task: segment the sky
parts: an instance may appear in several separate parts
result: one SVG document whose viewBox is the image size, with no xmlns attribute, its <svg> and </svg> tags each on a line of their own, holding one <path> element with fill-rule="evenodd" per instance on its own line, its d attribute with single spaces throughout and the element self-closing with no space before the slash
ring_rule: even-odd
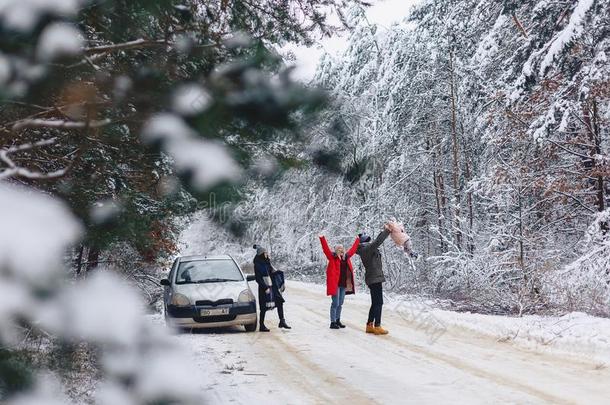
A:
<svg viewBox="0 0 610 405">
<path fill-rule="evenodd" d="M 294 78 L 306 82 L 312 79 L 319 60 L 325 51 L 334 56 L 340 55 L 347 47 L 347 34 L 342 36 L 337 36 L 319 41 L 315 46 L 309 47 L 289 45 L 283 48 L 282 52 L 291 52 L 296 56 Z M 412 6 L 420 1 L 418 0 L 377 0 L 372 7 L 368 8 L 367 13 L 368 20 L 373 24 L 378 24 L 382 29 L 390 27 L 392 23 L 402 20 L 407 16 Z M 331 17 L 331 22 L 336 23 L 334 22 Z"/>
</svg>

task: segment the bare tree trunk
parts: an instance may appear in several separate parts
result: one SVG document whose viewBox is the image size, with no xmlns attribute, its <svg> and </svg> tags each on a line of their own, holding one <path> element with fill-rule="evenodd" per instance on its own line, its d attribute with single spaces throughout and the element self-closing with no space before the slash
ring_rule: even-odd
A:
<svg viewBox="0 0 610 405">
<path fill-rule="evenodd" d="M 98 267 L 99 263 L 99 259 L 100 251 L 98 248 L 94 247 L 90 247 L 88 250 L 87 261 L 86 269 L 87 273 L 88 273 Z"/>
<path fill-rule="evenodd" d="M 79 247 L 78 251 L 78 255 L 76 261 L 76 271 L 75 269 L 76 275 L 80 275 L 82 268 L 82 262 L 84 250 L 84 245 L 81 244 Z"/>
<path fill-rule="evenodd" d="M 601 138 L 599 126 L 599 119 L 597 101 L 594 97 L 591 103 L 591 109 L 585 104 L 583 113 L 584 119 L 592 146 L 591 155 L 591 160 L 593 164 L 592 171 L 597 171 L 596 178 L 596 203 L 598 212 L 603 212 L 606 208 L 606 201 L 605 180 L 602 166 L 600 168 L 595 157 L 601 155 Z M 601 231 L 605 234 L 609 229 L 609 224 L 605 222 L 600 223 Z"/>
<path fill-rule="evenodd" d="M 460 219 L 461 197 L 459 183 L 459 149 L 457 125 L 456 96 L 455 85 L 453 53 L 451 51 L 450 60 L 450 78 L 451 112 L 451 130 L 452 136 L 453 178 L 454 200 L 455 198 L 454 209 L 454 219 L 456 246 L 461 250 L 462 234 Z"/>
<path fill-rule="evenodd" d="M 524 236 L 523 227 L 523 220 L 522 215 L 523 211 L 522 200 L 522 196 L 523 188 L 519 185 L 518 192 L 518 198 L 519 220 L 519 264 L 523 272 L 525 281 L 527 281 L 527 275 L 525 274 L 524 259 L 524 245 L 523 240 Z"/>
<path fill-rule="evenodd" d="M 474 238 L 473 240 L 474 232 L 474 228 L 473 224 L 474 220 L 473 205 L 473 198 L 472 191 L 468 191 L 467 195 L 468 215 L 469 230 L 468 233 L 468 251 L 471 256 L 473 256 L 475 247 L 474 246 Z M 465 173 L 467 183 L 472 179 L 471 176 L 470 159 L 467 159 L 465 167 L 466 173 Z"/>
<path fill-rule="evenodd" d="M 514 12 L 513 11 L 512 16 L 513 20 L 516 26 L 521 33 L 525 38 L 528 38 L 528 36 L 527 32 L 522 24 Z"/>
<path fill-rule="evenodd" d="M 592 106 L 592 110 L 593 115 L 591 124 L 592 128 L 592 135 L 594 142 L 595 147 L 594 148 L 595 155 L 602 155 L 601 146 L 601 138 L 599 126 L 599 119 L 597 101 L 596 99 L 593 99 Z M 598 211 L 600 212 L 604 211 L 606 207 L 605 198 L 605 180 L 601 170 L 597 177 L 597 197 Z"/>
<path fill-rule="evenodd" d="M 446 249 L 445 244 L 443 239 L 444 235 L 444 226 L 443 222 L 445 207 L 446 200 L 444 188 L 444 182 L 442 174 L 439 170 L 435 168 L 433 176 L 434 176 L 434 181 L 437 210 L 437 218 L 438 222 L 439 232 L 441 236 L 440 245 L 441 252 L 444 253 Z"/>
<path fill-rule="evenodd" d="M 444 188 L 442 176 L 442 171 L 439 169 L 438 156 L 436 149 L 437 144 L 436 139 L 429 139 L 426 140 L 426 146 L 431 155 L 433 171 L 432 173 L 433 177 L 434 192 L 436 209 L 436 219 L 440 236 L 441 234 L 440 243 L 440 250 L 443 254 L 445 251 L 445 244 L 443 239 L 444 235 L 444 228 L 443 224 L 444 212 Z"/>
</svg>

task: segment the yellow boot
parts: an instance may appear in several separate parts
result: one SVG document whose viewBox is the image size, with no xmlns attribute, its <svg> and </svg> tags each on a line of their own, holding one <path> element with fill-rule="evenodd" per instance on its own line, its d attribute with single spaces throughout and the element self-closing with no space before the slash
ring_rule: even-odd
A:
<svg viewBox="0 0 610 405">
<path fill-rule="evenodd" d="M 375 328 L 373 323 L 371 322 L 372 323 L 367 323 L 366 328 L 366 333 L 375 333 Z"/>
<path fill-rule="evenodd" d="M 376 335 L 386 335 L 389 333 L 388 330 L 385 329 L 380 326 L 378 326 L 373 328 L 373 333 Z"/>
</svg>

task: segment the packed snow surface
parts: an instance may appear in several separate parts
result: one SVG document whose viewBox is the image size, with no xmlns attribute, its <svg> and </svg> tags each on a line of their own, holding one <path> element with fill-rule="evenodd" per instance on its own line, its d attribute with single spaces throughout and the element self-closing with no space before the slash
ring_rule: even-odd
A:
<svg viewBox="0 0 610 405">
<path fill-rule="evenodd" d="M 329 330 L 328 312 L 330 300 L 325 294 L 325 286 L 289 281 L 285 292 L 287 321 L 294 328 L 289 331 L 277 329 L 277 316 L 274 312 L 267 317 L 271 333 L 247 333 L 238 327 L 190 333 L 184 332 L 176 336 L 177 341 L 189 345 L 194 359 L 207 376 L 200 384 L 207 401 L 214 404 L 235 403 L 305 404 L 349 401 L 349 403 L 464 404 L 512 403 L 527 404 L 552 403 L 578 403 L 597 404 L 608 403 L 610 375 L 610 321 L 575 313 L 559 318 L 531 317 L 516 318 L 459 313 L 430 308 L 425 302 L 410 302 L 387 297 L 383 324 L 391 333 L 386 336 L 375 336 L 364 333 L 369 297 L 363 290 L 346 299 L 342 319 L 348 328 L 340 330 Z M 158 315 L 155 322 L 163 322 Z"/>
</svg>

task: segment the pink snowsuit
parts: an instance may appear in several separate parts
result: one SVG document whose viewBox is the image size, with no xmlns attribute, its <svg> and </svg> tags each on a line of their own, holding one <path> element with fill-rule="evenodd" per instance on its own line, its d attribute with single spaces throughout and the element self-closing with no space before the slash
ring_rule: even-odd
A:
<svg viewBox="0 0 610 405">
<path fill-rule="evenodd" d="M 405 232 L 404 227 L 401 223 L 396 222 L 395 220 L 391 220 L 387 222 L 389 228 L 391 232 L 390 237 L 395 244 L 403 249 L 405 253 L 409 254 L 413 254 L 411 239 L 409 235 Z"/>
</svg>

